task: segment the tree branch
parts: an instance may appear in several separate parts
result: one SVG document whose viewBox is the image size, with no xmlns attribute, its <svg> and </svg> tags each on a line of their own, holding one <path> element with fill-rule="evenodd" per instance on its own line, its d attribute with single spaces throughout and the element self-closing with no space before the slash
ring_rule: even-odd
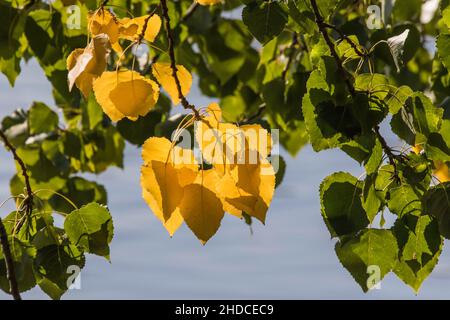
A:
<svg viewBox="0 0 450 320">
<path fill-rule="evenodd" d="M 168 48 L 172 71 L 172 75 L 175 81 L 181 103 L 185 109 L 190 109 L 194 112 L 195 118 L 199 119 L 200 117 L 199 113 L 195 107 L 189 103 L 185 96 L 183 95 L 180 81 L 177 74 L 178 70 L 176 64 L 175 54 L 174 49 L 174 41 L 170 24 L 170 19 L 166 0 L 160 0 L 160 2 L 162 9 L 163 16 L 165 23 L 166 34 L 168 39 L 168 44 L 169 48 Z"/>
<path fill-rule="evenodd" d="M 10 292 L 14 299 L 15 300 L 21 300 L 20 292 L 17 283 L 13 260 L 9 244 L 8 239 L 7 233 L 5 227 L 1 218 L 0 219 L 0 241 L 2 248 L 3 254 L 5 258 L 7 277 L 10 287 Z"/>
<path fill-rule="evenodd" d="M 8 236 L 4 225 L 2 220 L 0 218 L 0 241 L 6 266 L 7 276 L 10 286 L 10 291 L 12 295 L 15 300 L 21 300 L 20 292 L 18 288 L 14 266 L 14 264 L 8 240 Z M 10 143 L 8 139 L 2 130 L 0 130 L 0 137 L 3 141 L 5 145 L 13 155 L 14 159 L 18 162 L 21 168 L 23 176 L 25 180 L 25 184 L 27 192 L 27 198 L 25 199 L 26 209 L 27 214 L 31 215 L 32 209 L 33 199 L 33 195 L 26 167 L 22 159 L 18 155 L 14 146 Z"/>
<path fill-rule="evenodd" d="M 324 26 L 335 31 L 339 34 L 339 37 L 343 40 L 347 41 L 359 57 L 364 58 L 367 56 L 365 53 L 360 50 L 355 42 L 346 35 L 337 27 L 333 25 L 326 23 L 324 23 Z"/>
<path fill-rule="evenodd" d="M 310 0 L 314 13 L 316 19 L 316 23 L 326 43 L 329 48 L 331 54 L 335 60 L 338 68 L 339 74 L 340 72 L 350 93 L 353 97 L 355 94 L 355 89 L 352 83 L 349 78 L 349 73 L 345 69 L 339 56 L 336 51 L 334 45 L 327 32 L 327 25 L 324 21 L 322 16 L 320 13 L 316 0 Z"/>
<path fill-rule="evenodd" d="M 392 151 L 392 150 L 387 143 L 384 137 L 381 135 L 379 126 L 378 125 L 374 128 L 374 132 L 376 135 L 381 144 L 383 150 L 389 160 L 389 162 L 394 168 L 395 175 L 397 176 L 397 165 L 396 160 L 400 159 Z"/>
<path fill-rule="evenodd" d="M 24 177 L 26 192 L 26 200 L 25 198 L 26 211 L 27 215 L 31 215 L 33 204 L 33 194 L 30 182 L 30 180 L 25 163 L 23 161 L 18 155 L 16 149 L 10 142 L 5 134 L 1 129 L 0 131 L 0 137 L 3 142 L 7 148 L 12 154 L 14 158 L 14 159 L 19 165 L 21 169 L 22 176 Z"/>
</svg>

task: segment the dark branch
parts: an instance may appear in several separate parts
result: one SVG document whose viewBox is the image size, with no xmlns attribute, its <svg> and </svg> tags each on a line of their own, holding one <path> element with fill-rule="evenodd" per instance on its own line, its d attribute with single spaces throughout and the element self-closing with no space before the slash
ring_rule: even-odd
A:
<svg viewBox="0 0 450 320">
<path fill-rule="evenodd" d="M 396 160 L 401 160 L 401 158 L 400 158 L 393 153 L 392 149 L 387 143 L 384 137 L 381 135 L 379 126 L 374 127 L 374 132 L 376 135 L 381 144 L 383 150 L 389 160 L 389 162 L 394 168 L 395 174 L 397 174 L 397 164 Z"/>
<path fill-rule="evenodd" d="M 168 44 L 169 48 L 168 48 L 172 71 L 172 75 L 175 81 L 179 97 L 181 103 L 185 109 L 190 109 L 193 111 L 196 118 L 199 119 L 200 117 L 199 113 L 193 105 L 189 103 L 185 96 L 183 95 L 180 81 L 177 74 L 178 70 L 176 64 L 175 54 L 174 49 L 174 41 L 170 24 L 170 19 L 166 0 L 161 0 L 160 2 L 162 9 L 163 16 L 165 23 L 166 34 L 168 39 Z"/>
<path fill-rule="evenodd" d="M 27 209 L 26 212 L 29 215 L 31 215 L 33 203 L 33 194 L 30 182 L 30 180 L 25 163 L 23 161 L 18 155 L 16 149 L 10 142 L 7 137 L 1 129 L 0 131 L 0 137 L 3 142 L 8 150 L 11 152 L 15 160 L 19 165 L 21 169 L 22 176 L 24 177 L 26 192 L 26 196 L 25 204 Z"/>
<path fill-rule="evenodd" d="M 15 300 L 21 300 L 20 292 L 18 287 L 13 260 L 9 244 L 6 230 L 2 220 L 0 218 L 0 242 L 2 247 L 3 255 L 5 259 L 7 277 L 10 287 L 10 292 L 14 299 Z"/>
<path fill-rule="evenodd" d="M 347 41 L 356 53 L 356 54 L 362 58 L 365 58 L 367 55 L 359 49 L 356 43 L 346 35 L 337 27 L 333 25 L 327 23 L 323 23 L 326 28 L 329 28 L 335 31 L 339 34 L 339 37 L 343 40 Z"/>
<path fill-rule="evenodd" d="M 350 75 L 345 69 L 339 56 L 330 37 L 327 32 L 327 25 L 324 21 L 322 16 L 320 13 L 316 0 L 310 0 L 314 13 L 316 19 L 316 23 L 326 43 L 329 48 L 331 54 L 335 60 L 338 68 L 339 73 L 341 74 L 350 93 L 353 97 L 355 94 L 355 89 L 350 79 Z"/>
</svg>

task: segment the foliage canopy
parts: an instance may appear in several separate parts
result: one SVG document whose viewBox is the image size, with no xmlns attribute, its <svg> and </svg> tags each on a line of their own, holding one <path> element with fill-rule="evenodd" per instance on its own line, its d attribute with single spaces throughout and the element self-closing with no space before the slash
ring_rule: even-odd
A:
<svg viewBox="0 0 450 320">
<path fill-rule="evenodd" d="M 450 237 L 450 22 L 450 0 L 441 0 L 437 9 L 426 16 L 422 0 L 384 1 L 378 28 L 370 27 L 369 5 L 382 5 L 374 1 L 332 0 L 181 0 L 175 1 L 97 0 L 0 0 L 0 70 L 13 86 L 24 60 L 36 59 L 53 87 L 54 109 L 38 101 L 26 110 L 18 110 L 1 120 L 0 137 L 17 162 L 17 174 L 10 179 L 10 190 L 18 208 L 1 220 L 0 233 L 5 234 L 0 260 L 0 288 L 15 295 L 36 286 L 57 300 L 68 288 L 68 266 L 84 267 L 86 252 L 109 258 L 109 245 L 114 235 L 105 187 L 81 177 L 84 172 L 100 174 L 112 166 L 122 167 L 125 142 L 142 147 L 141 185 L 144 199 L 171 236 L 184 221 L 203 245 L 216 233 L 226 212 L 251 224 L 254 219 L 264 222 L 276 187 L 283 181 L 284 161 L 274 153 L 271 129 L 279 129 L 280 145 L 294 156 L 309 142 L 316 152 L 338 148 L 365 168 L 361 178 L 341 171 L 326 177 L 320 187 L 321 214 L 332 238 L 336 238 L 336 256 L 365 292 L 372 288 L 369 270 L 376 265 L 380 280 L 391 271 L 417 292 L 437 264 L 445 239 Z M 206 108 L 189 103 L 189 93 L 194 83 L 206 97 L 218 100 Z M 183 130 L 189 131 L 200 150 L 200 158 L 180 140 Z M 385 132 L 404 142 L 401 148 L 389 145 Z M 256 153 L 256 162 L 250 163 L 247 155 L 236 163 L 242 153 Z M 54 213 L 64 216 L 64 226 L 54 225 Z M 385 214 L 396 218 L 392 226 L 385 225 Z M 262 134 L 255 145 L 252 140 L 252 129 Z M 184 106 L 185 112 L 173 115 L 176 105 Z M 278 158 L 279 168 L 272 167 L 274 157 Z M 216 135 L 204 135 L 211 128 Z"/>
</svg>

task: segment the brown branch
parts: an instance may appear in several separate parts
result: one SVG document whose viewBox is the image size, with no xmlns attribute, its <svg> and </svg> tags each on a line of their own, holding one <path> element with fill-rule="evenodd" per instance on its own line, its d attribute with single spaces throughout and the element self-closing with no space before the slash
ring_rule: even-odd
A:
<svg viewBox="0 0 450 320">
<path fill-rule="evenodd" d="M 5 227 L 1 218 L 0 219 L 0 241 L 2 248 L 3 253 L 5 260 L 6 269 L 7 277 L 10 287 L 10 292 L 14 299 L 15 300 L 21 300 L 21 297 L 16 278 L 14 264 L 8 239 L 7 233 Z"/>
<path fill-rule="evenodd" d="M 159 8 L 159 4 L 155 9 L 152 10 L 146 18 L 145 17 L 144 24 L 142 30 L 137 39 L 137 43 L 140 44 L 143 40 L 145 36 L 145 35 L 148 25 L 149 20 L 151 19 Z"/>
<path fill-rule="evenodd" d="M 22 159 L 18 156 L 16 148 L 12 145 L 5 134 L 1 129 L 0 131 L 0 137 L 3 141 L 5 145 L 9 150 L 12 154 L 15 160 L 19 165 L 21 169 L 22 176 L 24 177 L 25 185 L 27 195 L 25 202 L 27 209 L 27 214 L 30 215 L 32 210 L 33 202 L 33 194 L 30 182 L 30 179 L 27 170 L 26 166 Z"/>
<path fill-rule="evenodd" d="M 335 31 L 339 34 L 339 37 L 343 40 L 347 41 L 359 57 L 364 58 L 368 55 L 366 54 L 360 50 L 355 42 L 350 38 L 346 35 L 337 27 L 333 25 L 326 23 L 324 23 L 324 26 Z"/>
<path fill-rule="evenodd" d="M 381 135 L 379 126 L 377 124 L 373 130 L 381 144 L 383 150 L 389 160 L 389 163 L 393 166 L 394 170 L 394 174 L 397 179 L 398 179 L 397 169 L 397 165 L 396 160 L 402 160 L 402 158 L 397 156 L 393 153 L 392 149 L 388 144 L 383 136 Z"/>
<path fill-rule="evenodd" d="M 7 276 L 10 286 L 10 291 L 12 295 L 15 300 L 21 300 L 20 292 L 18 286 L 16 278 L 13 260 L 9 244 L 6 230 L 2 220 L 0 218 L 0 242 L 1 244 L 6 266 Z M 26 167 L 23 161 L 18 155 L 14 146 L 10 143 L 8 139 L 2 130 L 0 130 L 0 137 L 3 141 L 5 145 L 10 151 L 13 155 L 14 159 L 18 162 L 24 176 L 27 193 L 26 203 L 27 209 L 27 213 L 31 214 L 32 208 L 33 196 L 27 172 Z"/>
<path fill-rule="evenodd" d="M 329 48 L 331 54 L 335 60 L 338 68 L 338 70 L 344 80 L 347 87 L 351 95 L 355 97 L 355 89 L 350 79 L 350 75 L 343 66 L 343 64 L 337 52 L 331 39 L 327 32 L 327 25 L 324 20 L 318 8 L 316 0 L 310 0 L 314 13 L 317 25 L 326 43 Z"/>
<path fill-rule="evenodd" d="M 191 104 L 188 101 L 182 92 L 181 84 L 177 74 L 178 70 L 176 64 L 175 54 L 174 49 L 174 41 L 170 24 L 170 20 L 169 13 L 166 0 L 160 0 L 160 2 L 162 9 L 163 16 L 165 23 L 166 34 L 168 39 L 168 47 L 169 55 L 171 63 L 170 63 L 172 71 L 172 75 L 175 81 L 179 97 L 181 103 L 185 109 L 191 109 L 195 116 L 198 120 L 200 117 L 199 113 L 195 107 Z"/>
</svg>

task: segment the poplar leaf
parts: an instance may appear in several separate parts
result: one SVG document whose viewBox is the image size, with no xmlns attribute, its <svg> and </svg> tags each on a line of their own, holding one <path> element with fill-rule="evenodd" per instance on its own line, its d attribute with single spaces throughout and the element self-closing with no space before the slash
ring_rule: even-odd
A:
<svg viewBox="0 0 450 320">
<path fill-rule="evenodd" d="M 74 49 L 67 59 L 69 90 L 72 90 L 74 83 L 78 87 L 85 97 L 88 97 L 90 92 L 92 89 L 92 84 L 93 80 L 101 75 L 107 67 L 107 60 L 110 53 L 110 44 L 108 35 L 104 34 L 99 34 L 93 38 L 88 46 L 84 49 Z"/>
<path fill-rule="evenodd" d="M 403 56 L 404 51 L 404 47 L 410 31 L 411 30 L 407 29 L 404 32 L 399 35 L 391 37 L 392 38 L 387 39 L 387 42 L 395 64 L 397 69 L 397 72 L 400 72 L 400 67 Z"/>
<path fill-rule="evenodd" d="M 165 138 L 150 138 L 144 143 L 142 155 L 144 163 L 141 169 L 141 185 L 144 191 L 144 198 L 156 216 L 160 219 L 171 234 L 178 228 L 177 217 L 173 218 L 175 221 L 170 221 L 181 202 L 184 192 L 184 187 L 195 180 L 197 171 L 197 167 L 192 150 L 187 150 L 177 147 L 173 147 L 171 142 Z"/>
<path fill-rule="evenodd" d="M 433 172 L 434 176 L 437 178 L 440 183 L 449 182 L 450 180 L 450 174 L 448 165 L 444 162 L 440 161 L 435 161 L 434 163 L 436 168 L 435 169 Z"/>
<path fill-rule="evenodd" d="M 199 4 L 204 6 L 209 5 L 214 5 L 220 3 L 221 3 L 222 0 L 196 0 Z"/>
<path fill-rule="evenodd" d="M 111 43 L 113 49 L 117 52 L 121 53 L 122 49 L 118 43 L 119 35 L 119 30 L 120 24 L 117 18 L 108 10 L 102 8 L 89 17 L 88 21 L 88 25 L 89 31 L 94 37 L 101 34 L 107 34 Z"/>
<path fill-rule="evenodd" d="M 256 164 L 249 163 L 247 160 L 245 164 L 238 164 L 232 168 L 229 166 L 224 167 L 225 171 L 218 185 L 218 189 L 219 193 L 227 207 L 231 209 L 232 214 L 238 211 L 243 211 L 249 215 L 258 219 L 265 224 L 266 214 L 273 197 L 275 186 L 275 173 L 270 163 L 265 158 L 260 158 Z M 216 171 L 220 172 L 220 169 Z"/>
<path fill-rule="evenodd" d="M 173 76 L 173 71 L 169 63 L 156 63 L 152 65 L 153 74 L 157 80 L 167 92 L 171 98 L 174 105 L 180 104 L 180 99 L 178 90 L 175 79 Z M 180 82 L 181 90 L 183 95 L 186 96 L 190 91 L 192 83 L 192 77 L 188 70 L 182 65 L 177 65 L 177 75 Z"/>
<path fill-rule="evenodd" d="M 222 202 L 216 194 L 216 185 L 219 180 L 216 170 L 211 169 L 206 171 L 200 171 L 194 183 L 185 188 L 182 202 L 180 206 L 180 211 L 189 228 L 191 229 L 200 241 L 204 244 L 216 233 L 220 226 L 224 213 Z"/>
<path fill-rule="evenodd" d="M 159 89 L 157 84 L 153 81 L 145 78 L 136 72 L 127 70 L 128 71 L 110 72 L 104 72 L 101 77 L 95 80 L 93 86 L 94 91 L 97 101 L 112 121 L 116 122 L 126 117 L 133 121 L 137 120 L 138 116 L 145 116 L 155 105 L 159 96 Z"/>
<path fill-rule="evenodd" d="M 146 26 L 144 35 L 144 39 L 150 42 L 154 41 L 160 30 L 161 26 L 161 19 L 158 15 L 154 14 L 151 17 L 148 15 L 135 18 L 132 19 L 128 18 L 124 18 L 120 20 L 119 37 L 132 41 L 136 40 L 142 33 L 144 26 Z"/>
</svg>

